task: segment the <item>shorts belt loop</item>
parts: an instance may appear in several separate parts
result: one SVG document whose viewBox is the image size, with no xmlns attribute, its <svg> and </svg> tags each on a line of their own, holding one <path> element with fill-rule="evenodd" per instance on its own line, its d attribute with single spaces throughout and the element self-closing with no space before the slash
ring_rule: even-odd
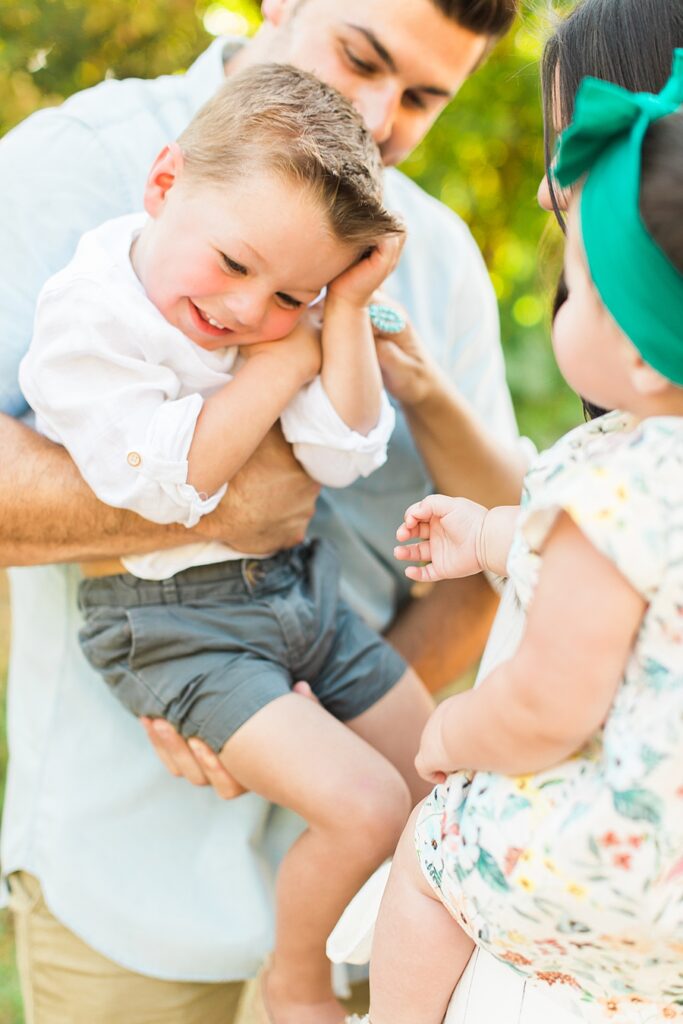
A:
<svg viewBox="0 0 683 1024">
<path fill-rule="evenodd" d="M 161 585 L 163 601 L 166 604 L 175 604 L 179 603 L 178 587 L 176 577 L 174 576 L 162 580 Z"/>
</svg>

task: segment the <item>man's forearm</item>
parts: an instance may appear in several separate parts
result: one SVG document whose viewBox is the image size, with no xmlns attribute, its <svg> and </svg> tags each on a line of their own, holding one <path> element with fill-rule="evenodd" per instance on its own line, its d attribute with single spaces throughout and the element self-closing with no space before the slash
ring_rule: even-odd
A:
<svg viewBox="0 0 683 1024">
<path fill-rule="evenodd" d="M 404 409 L 413 434 L 437 491 L 446 494 L 463 496 L 487 506 L 515 504 L 519 502 L 523 478 L 527 467 L 522 450 L 512 442 L 506 446 L 501 445 L 489 432 L 463 398 L 457 394 L 444 378 L 438 375 L 421 401 L 414 404 L 405 404 Z"/>
<path fill-rule="evenodd" d="M 436 693 L 472 666 L 482 653 L 497 608 L 497 597 L 482 575 L 462 579 L 442 581 L 432 587 L 424 596 L 411 600 L 399 615 L 387 632 L 387 638 L 410 663 L 432 693 Z"/>
<path fill-rule="evenodd" d="M 187 542 L 188 534 L 183 526 L 159 526 L 125 510 L 112 508 L 100 502 L 83 480 L 67 452 L 24 425 L 6 416 L 0 416 L 0 444 L 3 454 L 0 476 L 0 562 L 3 566 L 78 561 L 151 550 Z"/>
</svg>

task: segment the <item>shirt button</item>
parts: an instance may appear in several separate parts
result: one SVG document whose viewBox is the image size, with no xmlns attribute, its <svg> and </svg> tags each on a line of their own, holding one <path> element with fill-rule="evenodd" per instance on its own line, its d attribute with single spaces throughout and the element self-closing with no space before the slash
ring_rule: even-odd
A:
<svg viewBox="0 0 683 1024">
<path fill-rule="evenodd" d="M 141 455 L 138 452 L 132 451 L 127 454 L 127 461 L 130 466 L 136 468 L 140 466 L 142 461 Z"/>
</svg>

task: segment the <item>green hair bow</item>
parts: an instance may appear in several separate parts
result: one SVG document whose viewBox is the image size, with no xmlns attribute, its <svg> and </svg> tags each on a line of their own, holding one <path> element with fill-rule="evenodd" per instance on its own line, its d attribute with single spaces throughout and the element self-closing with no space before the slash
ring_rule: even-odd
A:
<svg viewBox="0 0 683 1024">
<path fill-rule="evenodd" d="M 584 79 L 577 94 L 573 121 L 561 137 L 553 175 L 562 187 L 569 186 L 588 173 L 581 195 L 581 231 L 590 274 L 605 306 L 647 362 L 675 383 L 683 386 L 683 276 L 651 237 L 642 220 L 639 207 L 643 139 L 651 123 L 676 112 L 683 104 L 683 48 L 674 53 L 672 76 L 660 94 L 632 93 L 611 83 L 592 78 Z M 680 180 L 681 212 L 683 216 L 683 166 Z"/>
</svg>

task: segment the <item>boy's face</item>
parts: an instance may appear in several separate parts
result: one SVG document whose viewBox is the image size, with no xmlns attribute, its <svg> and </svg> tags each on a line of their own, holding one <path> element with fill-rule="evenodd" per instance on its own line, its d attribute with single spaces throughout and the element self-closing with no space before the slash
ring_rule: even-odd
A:
<svg viewBox="0 0 683 1024">
<path fill-rule="evenodd" d="M 246 180 L 219 186 L 177 177 L 161 194 L 153 172 L 147 187 L 146 206 L 152 217 L 135 248 L 133 263 L 148 296 L 166 319 L 196 344 L 211 350 L 285 338 L 322 288 L 351 264 L 359 253 L 332 238 L 320 207 L 307 190 L 260 172 Z"/>
<path fill-rule="evenodd" d="M 345 95 L 358 109 L 379 146 L 385 164 L 394 165 L 406 157 L 427 132 L 433 122 L 484 54 L 489 38 L 470 33 L 445 16 L 431 0 L 264 0 L 263 8 L 270 40 L 267 52 L 261 51 L 261 59 L 278 60 L 310 71 Z M 250 60 L 247 47 L 245 62 Z"/>
</svg>

